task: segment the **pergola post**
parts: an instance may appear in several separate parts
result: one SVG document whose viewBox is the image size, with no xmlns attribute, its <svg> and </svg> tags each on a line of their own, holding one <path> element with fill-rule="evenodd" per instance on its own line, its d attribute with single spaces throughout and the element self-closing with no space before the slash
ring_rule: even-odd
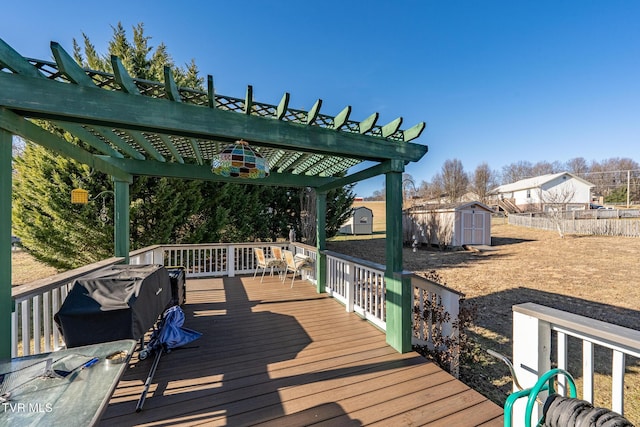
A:
<svg viewBox="0 0 640 427">
<path fill-rule="evenodd" d="M 11 258 L 11 226 L 12 196 L 12 134 L 0 128 L 0 359 L 9 359 L 11 355 L 11 332 L 13 304 L 11 290 L 12 285 Z"/>
<path fill-rule="evenodd" d="M 114 178 L 114 192 L 115 196 L 114 207 L 114 235 L 115 257 L 125 257 L 125 263 L 129 264 L 130 240 L 130 221 L 129 182 L 120 180 Z"/>
<path fill-rule="evenodd" d="M 316 243 L 317 253 L 316 266 L 317 292 L 321 293 L 325 292 L 326 280 L 326 255 L 324 252 L 326 248 L 326 223 L 327 201 L 327 192 L 317 192 L 316 197 Z"/>
<path fill-rule="evenodd" d="M 402 174 L 404 170 L 404 164 L 400 161 L 392 161 L 393 171 L 386 173 L 386 269 L 385 273 L 386 289 L 386 342 L 401 353 L 411 351 L 412 300 L 410 293 L 410 280 L 402 274 L 403 268 L 402 215 Z"/>
</svg>

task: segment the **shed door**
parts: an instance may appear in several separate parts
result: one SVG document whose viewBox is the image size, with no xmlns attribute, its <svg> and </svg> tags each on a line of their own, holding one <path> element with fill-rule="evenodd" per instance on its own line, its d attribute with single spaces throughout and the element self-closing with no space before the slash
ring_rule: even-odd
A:
<svg viewBox="0 0 640 427">
<path fill-rule="evenodd" d="M 485 244 L 484 239 L 485 212 L 464 211 L 462 225 L 463 229 L 463 242 L 460 244 Z"/>
</svg>

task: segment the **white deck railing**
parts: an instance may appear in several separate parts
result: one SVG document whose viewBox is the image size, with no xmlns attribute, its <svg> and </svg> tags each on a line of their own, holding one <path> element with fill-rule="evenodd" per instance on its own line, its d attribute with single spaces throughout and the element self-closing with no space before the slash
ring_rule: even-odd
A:
<svg viewBox="0 0 640 427">
<path fill-rule="evenodd" d="M 558 367 L 567 370 L 569 357 L 574 360 L 582 358 L 582 371 L 583 385 L 581 398 L 593 404 L 594 396 L 594 347 L 602 347 L 612 352 L 611 387 L 611 410 L 624 415 L 625 379 L 625 356 L 640 358 L 640 331 L 634 330 L 532 303 L 513 306 L 513 363 L 517 377 L 524 388 L 532 387 L 539 377 L 550 369 L 552 338 L 552 331 L 557 335 L 556 352 Z M 582 354 L 569 354 L 567 342 L 570 336 L 582 341 Z M 515 412 L 514 419 L 523 419 L 524 409 L 513 407 L 523 412 Z M 564 379 L 560 378 L 560 391 L 564 389 Z"/>
<path fill-rule="evenodd" d="M 84 274 L 121 262 L 122 258 L 113 258 L 43 280 L 13 288 L 13 297 L 18 306 L 13 316 L 12 356 L 18 356 L 55 350 L 64 344 L 53 321 L 53 316 L 59 309 L 75 279 Z M 252 248 L 261 247 L 269 257 L 271 243 L 244 243 L 240 244 L 158 245 L 134 251 L 130 254 L 130 264 L 161 264 L 167 266 L 181 266 L 185 268 L 187 278 L 234 276 L 238 274 L 252 274 L 257 266 Z M 386 330 L 386 286 L 384 276 L 386 266 L 327 251 L 327 292 L 346 306 L 347 311 L 355 312 L 381 329 Z M 433 346 L 434 331 L 441 331 L 453 339 L 457 336 L 452 324 L 457 317 L 460 294 L 407 272 L 411 281 L 414 298 L 413 306 L 421 312 L 435 301 L 443 306 L 450 316 L 443 324 L 435 317 L 424 320 L 419 316 L 414 316 L 414 344 Z M 317 260 L 317 248 L 297 243 L 276 243 L 283 248 Z M 316 284 L 316 269 L 302 271 L 303 278 Z M 32 343 L 24 348 L 23 343 Z"/>
<path fill-rule="evenodd" d="M 327 267 L 327 282 L 325 286 L 327 293 L 343 304 L 348 312 L 355 312 L 383 330 L 386 330 L 386 290 L 384 278 L 385 266 L 371 262 L 329 251 L 326 251 Z"/>
<path fill-rule="evenodd" d="M 327 278 L 326 291 L 345 306 L 348 312 L 355 312 L 381 329 L 386 331 L 386 299 L 385 266 L 375 263 L 325 250 L 327 258 Z M 413 316 L 412 344 L 425 346 L 431 350 L 443 350 L 443 341 L 452 343 L 449 369 L 452 374 L 458 375 L 459 364 L 457 319 L 459 315 L 460 304 L 463 294 L 409 272 L 404 273 L 411 281 Z"/>
<path fill-rule="evenodd" d="M 314 247 L 297 243 L 271 243 L 257 242 L 255 243 L 229 244 L 201 244 L 179 245 L 158 245 L 145 248 L 132 252 L 130 258 L 130 264 L 161 264 L 167 266 L 184 266 L 187 278 L 208 277 L 220 277 L 224 276 L 233 277 L 237 274 L 246 274 L 253 273 L 257 267 L 253 249 L 260 248 L 264 250 L 267 257 L 271 256 L 271 246 L 278 246 L 284 249 L 291 250 L 295 253 L 305 254 L 315 260 L 316 252 Z M 304 271 L 303 277 L 315 283 L 315 271 Z"/>
</svg>

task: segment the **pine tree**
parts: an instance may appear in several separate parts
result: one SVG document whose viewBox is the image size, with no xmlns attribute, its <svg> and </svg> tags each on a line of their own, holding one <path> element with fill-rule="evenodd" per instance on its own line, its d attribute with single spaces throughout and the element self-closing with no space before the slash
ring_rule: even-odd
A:
<svg viewBox="0 0 640 427">
<path fill-rule="evenodd" d="M 348 219 L 351 214 L 352 205 L 355 197 L 355 195 L 352 190 L 354 185 L 350 185 L 345 187 L 332 190 L 327 195 L 327 217 L 326 232 L 327 238 L 335 236 L 338 232 L 340 228 Z"/>
<path fill-rule="evenodd" d="M 99 217 L 100 207 L 93 201 L 87 205 L 71 205 L 70 195 L 73 188 L 83 188 L 95 196 L 110 187 L 108 180 L 97 175 L 93 176 L 91 170 L 85 166 L 53 154 L 44 148 L 32 143 L 27 143 L 21 156 L 16 158 L 15 165 L 13 212 L 13 223 L 16 233 L 21 237 L 23 246 L 42 262 L 60 269 L 72 268 L 111 256 L 113 243 L 113 221 L 101 221 Z"/>
<path fill-rule="evenodd" d="M 290 226 L 299 232 L 301 224 L 298 196 L 300 189 L 266 187 L 257 185 L 214 183 L 164 178 L 135 176 L 130 189 L 130 229 L 131 249 L 163 243 L 236 242 L 287 238 Z M 109 257 L 113 252 L 113 184 L 110 178 L 72 160 L 61 157 L 36 144 L 27 143 L 15 162 L 13 217 L 14 230 L 22 239 L 24 245 L 38 260 L 61 269 L 73 268 Z M 164 82 L 164 67 L 169 66 L 178 85 L 202 90 L 204 82 L 193 59 L 185 68 L 176 67 L 165 45 L 161 42 L 155 49 L 148 44 L 151 38 L 145 35 L 143 23 L 133 27 L 133 40 L 129 41 L 125 30 L 119 22 L 113 29 L 113 38 L 108 45 L 108 55 L 101 56 L 86 34 L 82 34 L 82 45 L 73 40 L 73 56 L 81 66 L 112 73 L 110 55 L 118 55 L 131 77 Z M 349 213 L 353 196 L 350 187 L 330 193 L 328 199 L 328 235 L 334 234 Z M 89 191 L 91 201 L 86 205 L 72 205 L 69 192 L 75 187 Z M 91 152 L 93 148 L 59 129 L 47 126 L 53 132 Z"/>
</svg>

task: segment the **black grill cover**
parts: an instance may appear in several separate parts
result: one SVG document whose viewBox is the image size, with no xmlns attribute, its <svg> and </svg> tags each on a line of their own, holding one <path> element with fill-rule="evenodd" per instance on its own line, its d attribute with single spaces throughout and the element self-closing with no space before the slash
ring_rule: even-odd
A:
<svg viewBox="0 0 640 427">
<path fill-rule="evenodd" d="M 116 265 L 86 275 L 77 279 L 59 311 L 55 316 L 55 320 L 64 338 L 67 347 L 74 347 L 123 339 L 141 339 L 171 302 L 172 296 L 169 274 L 162 265 Z"/>
</svg>

